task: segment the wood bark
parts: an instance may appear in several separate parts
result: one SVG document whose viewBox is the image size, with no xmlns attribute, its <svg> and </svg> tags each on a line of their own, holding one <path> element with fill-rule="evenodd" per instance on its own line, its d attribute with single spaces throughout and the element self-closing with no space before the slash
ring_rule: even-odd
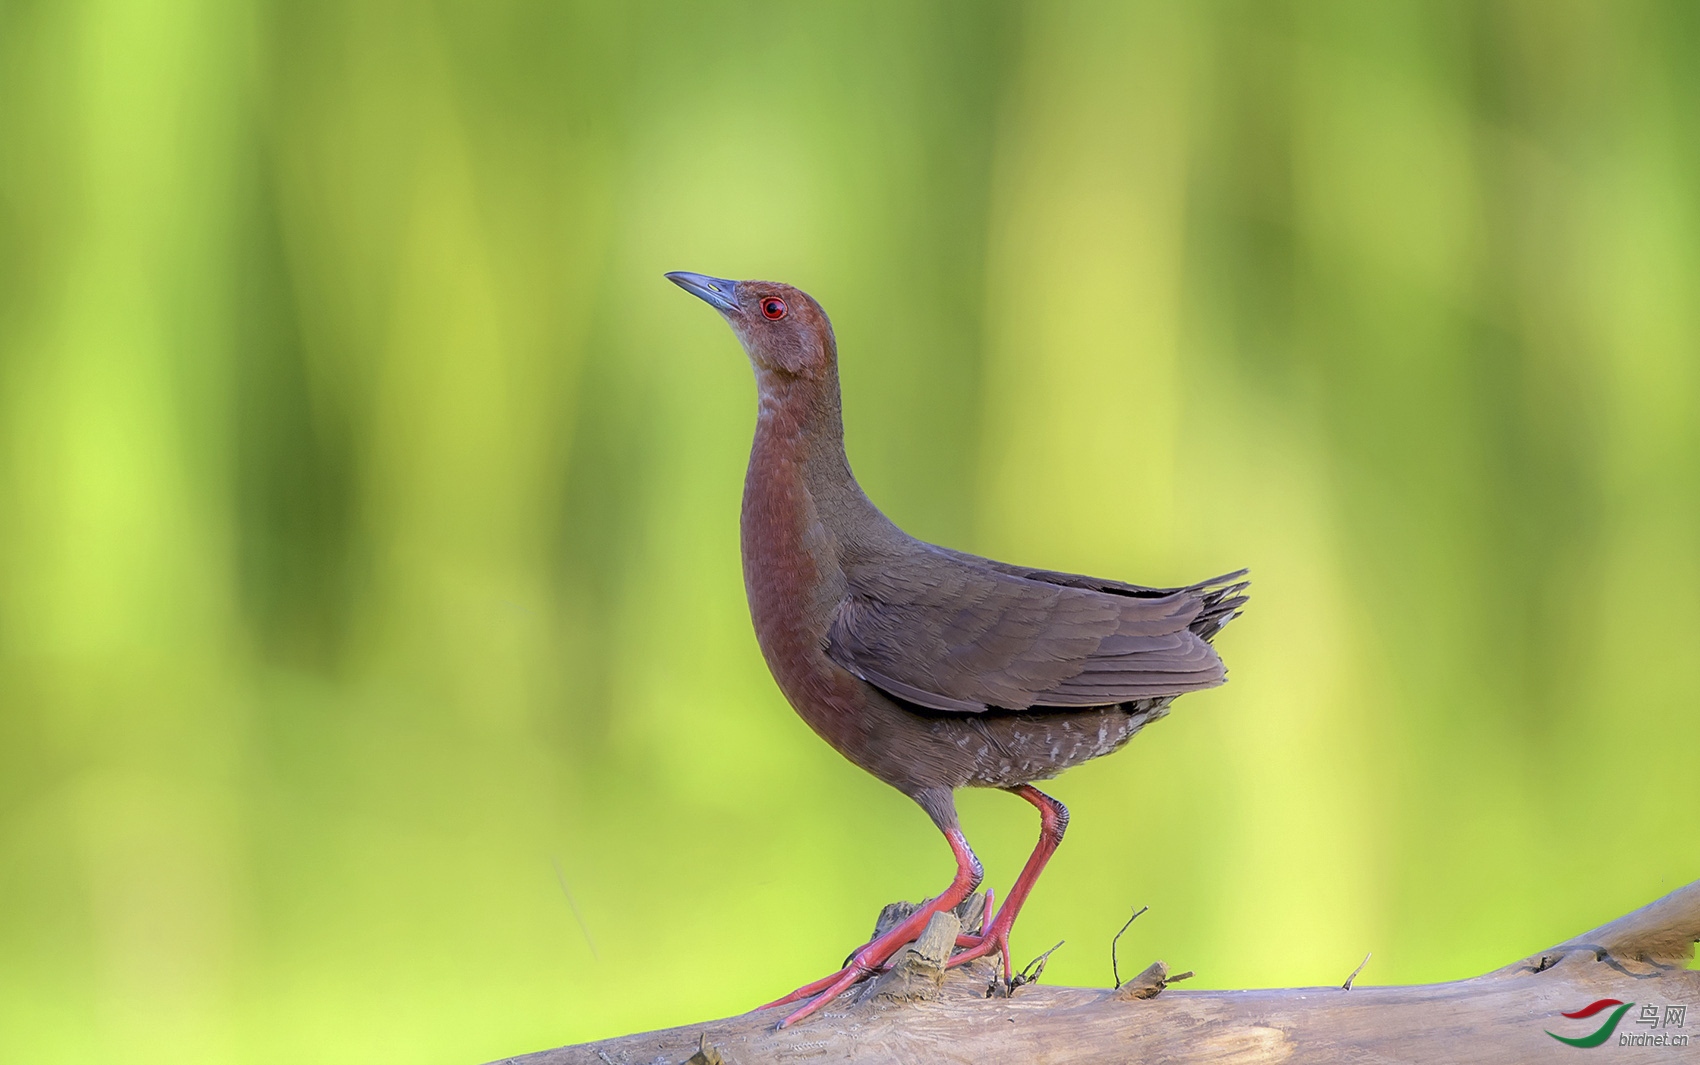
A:
<svg viewBox="0 0 1700 1065">
<path fill-rule="evenodd" d="M 980 962 L 944 973 L 925 950 L 910 950 L 898 972 L 866 984 L 789 1030 L 774 1030 L 779 1008 L 714 1021 L 505 1058 L 504 1065 L 648 1065 L 655 1063 L 750 1065 L 767 1062 L 899 1062 L 1048 1063 L 1201 1062 L 1242 1064 L 1355 1062 L 1490 1063 L 1608 1060 L 1615 1062 L 1700 1062 L 1700 972 L 1688 969 L 1700 931 L 1700 881 L 1605 925 L 1482 976 L 1441 984 L 1220 991 L 1168 989 L 1167 971 L 1159 962 L 1114 990 L 1025 985 L 1008 997 L 986 997 L 990 968 Z M 1587 1050 L 1565 1045 L 1549 1033 L 1576 1039 L 1605 1029 L 1616 1007 L 1577 1019 L 1563 1017 L 1603 998 L 1631 1004 L 1603 1044 Z M 954 941 L 955 924 L 928 929 L 933 943 Z M 1644 1006 L 1656 1006 L 1657 1025 L 1642 1020 Z M 1664 1007 L 1688 1007 L 1679 1024 Z"/>
</svg>

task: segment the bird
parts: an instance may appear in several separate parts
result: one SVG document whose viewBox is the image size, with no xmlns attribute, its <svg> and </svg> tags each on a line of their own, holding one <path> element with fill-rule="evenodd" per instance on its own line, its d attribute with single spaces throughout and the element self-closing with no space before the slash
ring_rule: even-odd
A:
<svg viewBox="0 0 1700 1065">
<path fill-rule="evenodd" d="M 754 370 L 760 408 L 741 501 L 741 555 L 748 605 L 759 648 L 780 690 L 805 723 L 846 759 L 915 801 L 946 838 L 958 868 L 948 887 L 894 927 L 856 950 L 838 970 L 760 1008 L 805 1002 L 778 1022 L 780 1028 L 799 1022 L 880 969 L 938 913 L 955 908 L 980 887 L 984 870 L 961 830 L 953 793 L 964 786 L 1004 789 L 1035 806 L 1040 814 L 1040 839 L 995 915 L 978 935 L 961 935 L 948 966 L 999 953 L 1006 987 L 1010 977 L 1009 935 L 1018 914 L 1067 828 L 1068 809 L 1032 784 L 1124 746 L 1142 728 L 1165 715 L 1176 696 L 1223 684 L 1226 668 L 1210 642 L 1248 603 L 1246 569 L 1182 587 L 1150 587 L 1072 573 L 1013 565 L 923 542 L 903 532 L 867 497 L 852 473 L 844 445 L 837 345 L 830 321 L 818 301 L 792 285 L 676 271 L 664 276 L 718 311 L 739 339 Z"/>
</svg>

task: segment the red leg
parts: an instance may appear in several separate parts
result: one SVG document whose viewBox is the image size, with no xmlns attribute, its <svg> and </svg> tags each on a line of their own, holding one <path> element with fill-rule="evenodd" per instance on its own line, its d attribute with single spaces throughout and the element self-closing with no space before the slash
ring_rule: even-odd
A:
<svg viewBox="0 0 1700 1065">
<path fill-rule="evenodd" d="M 1021 785 L 1008 790 L 1029 802 L 1039 809 L 1041 817 L 1041 831 L 1039 841 L 1012 887 L 1002 907 L 983 935 L 966 943 L 959 939 L 959 945 L 967 947 L 949 960 L 948 966 L 957 966 L 996 950 L 1002 954 L 1005 982 L 1011 979 L 1011 966 L 1008 941 L 1009 933 L 1024 901 L 1062 840 L 1068 821 L 1068 811 L 1061 803 L 1030 785 Z"/>
<path fill-rule="evenodd" d="M 812 1014 L 857 982 L 874 973 L 900 949 L 917 938 L 935 913 L 955 908 L 977 888 L 983 877 L 982 866 L 959 829 L 953 826 L 944 830 L 957 862 L 957 872 L 951 884 L 944 893 L 928 902 L 895 927 L 858 950 L 840 971 L 797 989 L 788 995 L 761 1008 L 785 1004 L 813 995 L 809 1002 L 779 1022 L 778 1027 L 783 1028 Z"/>
<path fill-rule="evenodd" d="M 982 911 L 981 922 L 982 929 L 988 927 L 991 915 L 995 912 L 995 902 L 993 889 L 989 888 L 984 892 L 984 907 Z M 959 934 L 955 946 L 959 948 L 974 946 L 979 942 L 979 936 L 974 934 Z"/>
</svg>

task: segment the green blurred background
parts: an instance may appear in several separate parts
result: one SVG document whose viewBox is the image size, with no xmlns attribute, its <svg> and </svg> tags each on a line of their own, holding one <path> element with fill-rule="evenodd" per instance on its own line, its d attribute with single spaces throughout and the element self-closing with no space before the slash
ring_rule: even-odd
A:
<svg viewBox="0 0 1700 1065">
<path fill-rule="evenodd" d="M 1700 876 L 1700 721 L 1693 709 L 1700 580 L 1700 17 L 1690 3 L 681 3 L 8 0 L 0 5 L 0 1060 L 23 1062 L 462 1062 L 740 1011 L 831 969 L 887 902 L 941 889 L 950 857 L 924 814 L 816 741 L 776 693 L 748 631 L 735 527 L 755 404 L 747 363 L 717 315 L 660 278 L 669 268 L 792 280 L 823 300 L 839 332 L 851 459 L 870 494 L 913 534 L 1015 561 L 1165 583 L 1252 566 L 1253 606 L 1220 640 L 1234 683 L 1193 697 L 1124 752 L 1056 781 L 1074 828 L 1017 930 L 1018 962 L 1065 938 L 1046 979 L 1106 985 L 1110 938 L 1135 904 L 1153 907 L 1123 939 L 1124 972 L 1160 956 L 1210 987 L 1338 983 L 1371 950 L 1365 982 L 1449 980 L 1514 960 Z M 1031 808 L 1001 793 L 964 796 L 965 825 L 1002 892 L 1036 835 Z"/>
</svg>

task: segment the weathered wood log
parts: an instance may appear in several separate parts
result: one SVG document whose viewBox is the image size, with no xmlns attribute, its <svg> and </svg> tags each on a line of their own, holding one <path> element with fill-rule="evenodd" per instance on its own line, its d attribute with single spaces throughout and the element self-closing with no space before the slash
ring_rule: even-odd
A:
<svg viewBox="0 0 1700 1065">
<path fill-rule="evenodd" d="M 780 1009 L 508 1058 L 502 1065 L 650 1065 L 655 1062 L 742 1065 L 770 1062 L 917 1062 L 939 1060 L 977 1063 L 1225 1062 L 1243 1065 L 1356 1062 L 1556 1062 L 1593 1038 L 1610 1047 L 1612 1062 L 1700 1061 L 1700 973 L 1686 968 L 1700 937 L 1700 881 L 1617 920 L 1491 973 L 1450 983 L 1410 986 L 1213 991 L 1166 990 L 1166 970 L 1158 962 L 1117 991 L 1024 985 L 1010 997 L 986 997 L 990 968 L 978 962 L 934 979 L 940 959 L 925 956 L 950 940 L 942 927 L 904 962 L 914 971 L 867 986 L 792 1029 L 775 1031 Z M 1581 1017 L 1567 1017 L 1603 1000 L 1617 1000 Z"/>
</svg>

